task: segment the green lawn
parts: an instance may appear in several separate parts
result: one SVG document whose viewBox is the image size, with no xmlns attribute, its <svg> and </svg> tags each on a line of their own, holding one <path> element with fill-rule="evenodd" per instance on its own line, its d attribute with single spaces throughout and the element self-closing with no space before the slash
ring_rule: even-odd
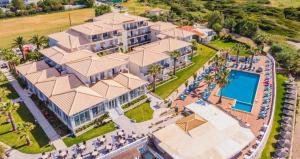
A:
<svg viewBox="0 0 300 159">
<path fill-rule="evenodd" d="M 6 116 L 1 116 L 0 119 L 0 141 L 24 153 L 33 154 L 50 151 L 54 149 L 54 147 L 49 145 L 48 142 L 49 142 L 48 138 L 40 126 L 36 124 L 36 127 L 31 131 L 30 138 L 32 142 L 32 145 L 30 146 L 25 145 L 26 142 L 25 139 L 19 139 L 19 135 L 15 132 L 11 132 L 12 128 L 10 123 L 6 122 Z M 24 121 L 24 122 L 28 122 L 35 123 L 35 121 L 32 115 L 24 104 L 21 104 L 17 112 L 13 113 L 13 117 L 14 117 L 16 123 Z"/>
<path fill-rule="evenodd" d="M 172 81 L 159 86 L 156 90 L 155 93 L 164 99 L 166 98 L 173 92 L 182 84 L 189 78 L 198 70 L 211 58 L 218 52 L 206 46 L 199 44 L 198 47 L 197 51 L 198 55 L 193 58 L 192 60 L 194 64 L 188 68 L 177 72 L 176 74 L 177 78 L 173 80 Z"/>
<path fill-rule="evenodd" d="M 134 120 L 138 123 L 143 122 L 149 120 L 153 118 L 153 114 L 154 110 L 150 107 L 150 102 L 148 102 L 141 104 L 141 105 L 134 108 L 126 112 L 125 111 L 125 116 L 127 116 L 129 118 Z"/>
<path fill-rule="evenodd" d="M 212 41 L 211 40 L 210 45 L 211 45 L 219 49 L 230 49 L 237 43 L 235 42 L 226 42 L 222 40 L 217 39 Z M 240 53 L 240 56 L 249 56 L 249 54 L 246 49 L 242 49 Z"/>
<path fill-rule="evenodd" d="M 285 92 L 284 83 L 285 79 L 286 81 L 287 79 L 285 76 L 278 74 L 276 78 L 277 80 L 277 95 L 275 112 L 273 124 L 272 130 L 270 134 L 269 138 L 265 147 L 262 153 L 261 159 L 267 159 L 271 158 L 271 152 L 275 151 L 274 150 L 274 144 L 276 141 L 275 137 L 278 133 L 278 128 L 280 127 L 280 123 L 279 122 L 281 119 L 282 105 Z"/>
<path fill-rule="evenodd" d="M 113 122 L 110 122 L 106 124 L 97 128 L 94 128 L 84 133 L 83 134 L 76 137 L 67 137 L 63 139 L 64 143 L 69 147 L 75 144 L 82 143 L 80 142 L 86 141 L 93 138 L 100 136 L 113 131 L 115 130 L 115 126 Z"/>
</svg>

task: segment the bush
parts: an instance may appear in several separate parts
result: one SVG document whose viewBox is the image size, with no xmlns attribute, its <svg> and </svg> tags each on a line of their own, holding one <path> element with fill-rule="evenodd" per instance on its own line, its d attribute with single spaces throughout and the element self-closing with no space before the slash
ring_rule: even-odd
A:
<svg viewBox="0 0 300 159">
<path fill-rule="evenodd" d="M 95 8 L 95 16 L 99 16 L 104 14 L 107 13 L 111 12 L 111 7 L 108 5 L 100 5 L 96 7 Z"/>
<path fill-rule="evenodd" d="M 144 95 L 140 97 L 122 106 L 123 109 L 125 109 L 141 101 L 142 100 L 146 99 L 147 97 L 148 96 Z"/>
<path fill-rule="evenodd" d="M 270 52 L 273 54 L 275 54 L 282 51 L 282 47 L 276 44 L 273 44 L 270 49 Z"/>
<path fill-rule="evenodd" d="M 108 113 L 104 114 L 99 117 L 88 124 L 82 126 L 76 129 L 75 132 L 77 133 L 86 129 L 94 125 L 96 126 L 94 127 L 98 127 L 104 125 L 102 124 L 106 124 L 102 121 L 108 118 L 110 116 L 107 114 Z"/>
</svg>

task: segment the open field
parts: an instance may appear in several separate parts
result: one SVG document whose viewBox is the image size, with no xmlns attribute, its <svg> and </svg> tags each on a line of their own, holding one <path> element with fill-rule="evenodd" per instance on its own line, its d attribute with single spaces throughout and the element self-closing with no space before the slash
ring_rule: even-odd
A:
<svg viewBox="0 0 300 159">
<path fill-rule="evenodd" d="M 156 90 L 155 93 L 164 99 L 166 98 L 182 84 L 192 76 L 198 70 L 212 57 L 218 52 L 208 47 L 201 44 L 199 44 L 197 50 L 198 55 L 193 58 L 192 61 L 194 64 L 186 69 L 176 72 L 177 79 L 173 80 L 172 81 L 159 86 Z"/>
<path fill-rule="evenodd" d="M 6 47 L 10 47 L 13 40 L 18 36 L 22 36 L 27 40 L 33 35 L 37 34 L 42 35 L 46 35 L 67 29 L 69 26 L 69 12 L 71 16 L 72 25 L 80 24 L 94 17 L 94 10 L 90 8 L 88 9 L 83 9 L 70 11 L 66 12 L 62 12 L 47 14 L 38 15 L 27 17 L 20 17 L 16 18 L 4 19 L 0 21 L 0 48 Z"/>
<path fill-rule="evenodd" d="M 299 7 L 300 5 L 300 1 L 298 0 L 269 0 L 271 1 L 271 5 L 275 7 L 285 8 L 288 7 Z"/>
<path fill-rule="evenodd" d="M 142 3 L 138 2 L 138 0 L 128 0 L 127 2 L 121 3 L 120 4 L 125 7 L 127 8 L 127 10 L 130 14 L 139 15 L 143 13 L 148 10 L 155 8 L 169 9 L 168 8 L 170 7 L 160 4 L 162 5 L 152 6 L 148 6 Z"/>
<path fill-rule="evenodd" d="M 261 159 L 267 159 L 272 158 L 271 155 L 271 154 L 274 150 L 274 145 L 276 141 L 275 137 L 278 133 L 278 129 L 280 126 L 281 115 L 282 109 L 282 104 L 285 92 L 284 83 L 285 79 L 286 81 L 287 79 L 285 76 L 278 74 L 276 78 L 277 82 L 277 92 L 275 112 L 274 118 L 273 125 L 271 132 L 265 147 L 262 153 Z"/>
</svg>

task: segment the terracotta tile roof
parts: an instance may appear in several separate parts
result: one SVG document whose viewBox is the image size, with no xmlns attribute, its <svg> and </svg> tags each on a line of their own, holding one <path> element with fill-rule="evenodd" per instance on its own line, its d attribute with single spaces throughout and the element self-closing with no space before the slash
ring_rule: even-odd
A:
<svg viewBox="0 0 300 159">
<path fill-rule="evenodd" d="M 150 65 L 170 58 L 170 56 L 164 53 L 156 53 L 152 51 L 149 49 L 145 50 L 147 49 L 139 51 L 135 51 L 131 53 L 130 54 L 130 62 L 131 62 L 138 65 L 138 66 L 145 67 L 143 66 L 148 66 Z"/>
<path fill-rule="evenodd" d="M 79 73 L 86 77 L 88 77 L 111 69 L 116 67 L 124 65 L 128 63 L 128 60 L 124 60 L 123 56 L 124 55 L 120 54 L 120 58 L 117 58 L 116 55 L 109 55 L 100 57 L 96 56 L 94 56 L 71 62 L 66 64 L 66 65 L 74 70 Z"/>
<path fill-rule="evenodd" d="M 130 90 L 114 80 L 102 80 L 100 81 L 99 81 L 91 87 L 92 89 L 104 97 L 108 99 L 113 99 L 122 95 L 129 92 Z"/>
<path fill-rule="evenodd" d="M 60 73 L 54 68 L 47 68 L 49 69 L 44 69 L 44 70 L 29 74 L 25 76 L 27 80 L 28 80 L 33 84 L 37 84 L 35 83 L 42 82 L 48 80 L 53 77 L 55 78 L 56 77 L 60 76 Z"/>
<path fill-rule="evenodd" d="M 42 70 L 47 69 L 49 68 L 48 64 L 46 64 L 43 60 L 41 61 L 31 62 L 23 64 L 20 65 L 16 67 L 17 71 L 23 75 L 24 76 L 31 73 L 37 72 Z"/>
<path fill-rule="evenodd" d="M 58 94 L 50 97 L 50 100 L 56 105 L 64 112 L 68 115 L 70 115 L 70 116 L 87 109 L 106 100 L 106 99 L 91 89 L 85 86 L 80 86 L 78 87 L 69 91 Z"/>
<path fill-rule="evenodd" d="M 114 80 L 119 83 L 125 87 L 130 89 L 132 90 L 147 84 L 148 82 L 132 74 L 128 73 L 120 73 L 120 74 L 116 76 L 113 80 Z"/>
<path fill-rule="evenodd" d="M 177 38 L 186 38 L 186 37 L 195 35 L 195 33 L 194 32 L 179 28 L 175 28 L 173 29 L 168 30 L 164 31 L 161 31 L 160 35 L 161 34 L 166 35 L 170 37 Z"/>
<path fill-rule="evenodd" d="M 55 46 L 53 47 L 47 48 L 40 51 L 41 53 L 42 54 L 50 59 L 55 62 L 55 63 L 60 65 L 65 64 L 69 62 L 77 60 L 88 57 L 93 56 L 98 56 L 90 51 L 86 50 L 81 50 L 69 53 L 70 52 L 65 52 L 65 51 Z"/>
<path fill-rule="evenodd" d="M 84 24 L 71 27 L 71 29 L 84 34 L 87 35 L 95 35 L 104 33 L 109 32 L 111 32 L 117 30 L 123 30 L 123 29 L 122 25 L 118 25 L 112 24 L 111 25 L 103 23 L 102 21 L 98 21 L 94 22 L 86 23 Z"/>
<path fill-rule="evenodd" d="M 122 24 L 130 22 L 139 21 L 145 21 L 149 19 L 144 17 L 132 15 L 126 13 L 110 12 L 112 13 L 107 13 L 100 16 L 94 18 L 93 20 L 96 21 L 101 21 L 103 23 L 112 25 L 113 24 Z"/>
<path fill-rule="evenodd" d="M 185 41 L 179 40 L 172 38 L 167 38 L 169 39 L 165 39 L 157 41 L 144 45 L 135 48 L 133 49 L 139 51 L 144 50 L 151 51 L 157 53 L 165 53 L 174 51 L 191 45 L 191 43 Z"/>
<path fill-rule="evenodd" d="M 192 26 L 182 26 L 181 29 L 192 32 L 201 37 L 204 36 L 206 35 L 202 32 L 198 30 Z"/>
</svg>

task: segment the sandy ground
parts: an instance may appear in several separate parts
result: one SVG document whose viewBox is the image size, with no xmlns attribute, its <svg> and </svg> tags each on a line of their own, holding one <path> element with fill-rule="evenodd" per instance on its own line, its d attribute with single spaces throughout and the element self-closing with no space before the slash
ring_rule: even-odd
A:
<svg viewBox="0 0 300 159">
<path fill-rule="evenodd" d="M 299 112 L 296 116 L 296 123 L 295 128 L 293 148 L 293 159 L 299 159 L 300 157 L 300 114 Z M 300 82 L 297 82 L 298 90 L 298 96 L 300 93 Z M 299 108 L 298 111 L 300 112 Z"/>
</svg>

